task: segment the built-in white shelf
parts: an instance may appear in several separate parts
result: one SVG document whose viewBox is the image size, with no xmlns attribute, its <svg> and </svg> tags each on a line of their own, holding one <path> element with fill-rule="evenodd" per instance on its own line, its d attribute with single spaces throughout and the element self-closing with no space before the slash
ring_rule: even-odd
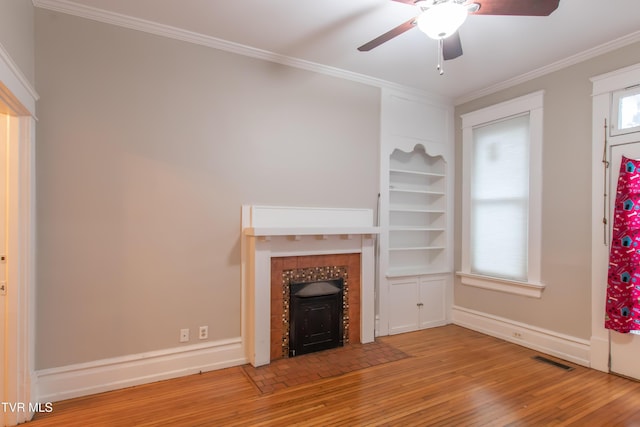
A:
<svg viewBox="0 0 640 427">
<path fill-rule="evenodd" d="M 443 228 L 426 227 L 412 226 L 390 226 L 389 230 L 394 231 L 445 231 L 445 229 Z"/>
<path fill-rule="evenodd" d="M 446 203 L 446 164 L 442 156 L 431 156 L 423 150 L 416 149 L 406 152 L 396 149 L 391 154 L 389 160 L 388 201 L 388 247 L 389 255 L 387 276 L 414 274 L 420 275 L 446 271 L 447 232 L 445 215 Z"/>
<path fill-rule="evenodd" d="M 392 186 L 390 188 L 391 193 L 392 192 L 396 192 L 415 193 L 426 194 L 430 195 L 443 196 L 446 193 L 437 191 L 421 190 L 410 189 L 396 188 Z"/>
<path fill-rule="evenodd" d="M 404 212 L 425 213 L 430 213 L 443 214 L 446 212 L 443 210 L 423 209 L 403 208 L 393 207 L 388 210 L 391 212 Z"/>
<path fill-rule="evenodd" d="M 427 176 L 438 177 L 442 177 L 446 176 L 442 173 L 428 172 L 422 171 L 418 171 L 402 169 L 393 169 L 393 168 L 388 171 L 391 173 L 398 173 L 403 174 L 418 175 Z"/>
<path fill-rule="evenodd" d="M 443 246 L 422 246 L 420 247 L 390 247 L 389 250 L 392 251 L 408 251 L 427 250 L 442 250 L 446 248 Z"/>
<path fill-rule="evenodd" d="M 403 93 L 383 92 L 380 156 L 380 188 L 378 217 L 381 230 L 378 241 L 379 319 L 378 326 L 380 335 L 394 334 L 427 327 L 439 326 L 448 322 L 453 293 L 452 219 L 453 207 L 451 193 L 453 186 L 454 148 L 453 107 Z"/>
<path fill-rule="evenodd" d="M 451 273 L 445 270 L 440 271 L 431 269 L 418 268 L 410 267 L 405 268 L 394 268 L 387 271 L 386 277 L 389 278 L 407 277 L 412 276 L 422 276 L 438 274 L 446 274 Z"/>
</svg>

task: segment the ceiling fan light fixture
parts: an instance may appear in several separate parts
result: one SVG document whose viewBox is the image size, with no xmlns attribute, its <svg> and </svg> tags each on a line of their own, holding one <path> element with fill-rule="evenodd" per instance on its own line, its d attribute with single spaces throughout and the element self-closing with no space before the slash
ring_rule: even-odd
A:
<svg viewBox="0 0 640 427">
<path fill-rule="evenodd" d="M 468 13 L 466 7 L 459 3 L 450 1 L 436 4 L 424 11 L 417 19 L 417 27 L 429 37 L 436 40 L 447 38 L 456 32 L 466 19 Z"/>
</svg>

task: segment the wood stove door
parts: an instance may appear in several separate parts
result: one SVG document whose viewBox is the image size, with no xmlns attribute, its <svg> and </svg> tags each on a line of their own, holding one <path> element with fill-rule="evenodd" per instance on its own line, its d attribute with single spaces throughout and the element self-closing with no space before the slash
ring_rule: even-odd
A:
<svg viewBox="0 0 640 427">
<path fill-rule="evenodd" d="M 343 344 L 342 333 L 342 309 L 341 292 L 339 294 L 308 298 L 292 297 L 291 303 L 290 346 L 290 357 L 340 346 Z"/>
</svg>

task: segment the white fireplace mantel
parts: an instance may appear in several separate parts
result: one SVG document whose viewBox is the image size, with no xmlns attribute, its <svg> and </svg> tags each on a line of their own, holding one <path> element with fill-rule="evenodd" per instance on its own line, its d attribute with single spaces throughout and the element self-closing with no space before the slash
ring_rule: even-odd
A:
<svg viewBox="0 0 640 427">
<path fill-rule="evenodd" d="M 339 235 L 345 236 L 362 235 L 372 235 L 379 234 L 378 227 L 369 227 L 261 227 L 257 228 L 253 227 L 244 228 L 244 235 L 252 237 L 290 236 L 297 236 L 314 235 L 318 236 Z"/>
<path fill-rule="evenodd" d="M 366 209 L 286 207 L 246 205 L 242 208 L 242 334 L 246 357 L 252 365 L 258 366 L 270 363 L 270 317 L 271 257 L 335 254 L 361 253 L 361 325 L 360 335 L 362 343 L 372 342 L 374 338 L 375 316 L 374 288 L 375 284 L 375 259 L 374 242 L 379 230 L 373 223 L 373 210 Z"/>
</svg>

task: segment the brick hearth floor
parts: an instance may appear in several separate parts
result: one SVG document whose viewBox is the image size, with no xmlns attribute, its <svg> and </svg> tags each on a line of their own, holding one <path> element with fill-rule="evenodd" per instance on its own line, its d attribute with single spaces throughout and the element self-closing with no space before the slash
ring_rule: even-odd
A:
<svg viewBox="0 0 640 427">
<path fill-rule="evenodd" d="M 267 365 L 256 368 L 250 365 L 244 365 L 243 370 L 260 391 L 262 394 L 269 393 L 291 386 L 310 382 L 316 380 L 340 375 L 368 367 L 403 359 L 409 356 L 403 352 L 387 344 L 379 342 L 364 344 L 349 344 L 343 347 L 308 354 L 295 357 L 276 360 Z"/>
</svg>

